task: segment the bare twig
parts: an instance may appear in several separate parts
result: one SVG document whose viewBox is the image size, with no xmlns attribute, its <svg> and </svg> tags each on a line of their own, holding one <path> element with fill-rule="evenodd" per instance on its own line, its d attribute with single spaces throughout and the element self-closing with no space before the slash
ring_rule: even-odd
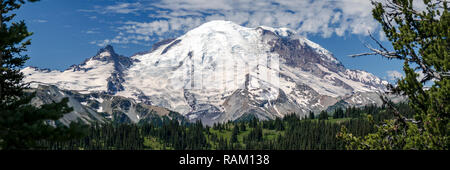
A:
<svg viewBox="0 0 450 170">
<path fill-rule="evenodd" d="M 349 55 L 351 57 L 355 57 L 371 55 L 380 55 L 387 58 L 392 59 L 404 59 L 406 58 L 400 55 L 396 52 L 392 52 L 385 50 L 381 50 L 374 48 L 367 44 L 364 45 L 372 52 L 364 53 Z M 387 49 L 385 48 L 383 47 L 383 49 Z M 378 45 L 382 46 L 381 44 Z"/>
</svg>

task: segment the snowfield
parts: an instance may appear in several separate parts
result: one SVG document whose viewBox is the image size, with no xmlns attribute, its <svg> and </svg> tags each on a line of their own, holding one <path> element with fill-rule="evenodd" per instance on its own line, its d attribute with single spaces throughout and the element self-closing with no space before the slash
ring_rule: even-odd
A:
<svg viewBox="0 0 450 170">
<path fill-rule="evenodd" d="M 51 71 L 28 67 L 22 70 L 26 77 L 25 82 L 43 83 L 55 85 L 63 89 L 73 90 L 85 93 L 116 90 L 110 93 L 176 111 L 193 121 L 200 120 L 207 123 L 235 120 L 244 115 L 250 114 L 262 119 L 282 117 L 293 112 L 303 115 L 310 111 L 316 112 L 326 109 L 341 100 L 355 94 L 384 91 L 387 83 L 370 73 L 364 71 L 346 69 L 330 52 L 313 42 L 286 28 L 273 28 L 265 26 L 254 28 L 243 27 L 229 21 L 211 21 L 200 26 L 173 40 L 169 41 L 150 52 L 139 54 L 125 60 L 133 61 L 128 65 L 123 67 L 123 58 L 118 60 L 112 49 L 102 49 L 99 53 L 82 64 L 64 71 Z M 360 104 L 364 101 L 376 103 L 376 99 L 364 99 L 360 96 L 353 99 Z M 139 114 L 134 119 L 139 120 Z M 103 111 L 101 107 L 97 111 Z M 118 65 L 122 68 L 117 69 Z"/>
</svg>

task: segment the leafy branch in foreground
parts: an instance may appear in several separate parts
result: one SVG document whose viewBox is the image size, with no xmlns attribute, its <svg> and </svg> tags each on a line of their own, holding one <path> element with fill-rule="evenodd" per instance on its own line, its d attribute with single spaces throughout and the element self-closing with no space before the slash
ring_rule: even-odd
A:
<svg viewBox="0 0 450 170">
<path fill-rule="evenodd" d="M 406 77 L 399 79 L 396 86 L 390 85 L 391 93 L 408 96 L 409 105 L 413 108 L 416 114 L 413 119 L 407 119 L 396 111 L 394 109 L 386 97 L 381 96 L 382 100 L 395 113 L 395 118 L 376 126 L 377 131 L 361 138 L 348 133 L 344 126 L 337 136 L 347 144 L 347 149 L 448 149 L 450 145 L 449 134 L 450 89 L 449 70 L 450 66 L 449 55 L 450 50 L 448 36 L 450 32 L 450 17 L 448 10 L 449 3 L 445 0 L 422 0 L 426 7 L 425 11 L 419 11 L 414 8 L 412 0 L 389 0 L 384 3 L 371 1 L 375 8 L 372 12 L 375 19 L 380 23 L 386 36 L 393 46 L 394 51 L 389 51 L 371 35 L 372 40 L 377 44 L 379 48 L 374 48 L 369 45 L 365 46 L 372 52 L 350 55 L 354 57 L 373 55 L 380 55 L 389 59 L 398 59 L 404 61 L 403 69 Z M 425 83 L 432 83 L 431 88 L 424 88 Z M 419 71 L 425 76 L 419 78 Z"/>
</svg>

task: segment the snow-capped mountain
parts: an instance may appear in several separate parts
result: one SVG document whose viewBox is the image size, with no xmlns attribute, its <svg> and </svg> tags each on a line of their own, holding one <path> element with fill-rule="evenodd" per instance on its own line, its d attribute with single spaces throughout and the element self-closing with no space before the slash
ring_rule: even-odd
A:
<svg viewBox="0 0 450 170">
<path fill-rule="evenodd" d="M 123 81 L 123 72 L 131 66 L 134 60 L 128 57 L 121 56 L 115 53 L 112 46 L 109 45 L 104 48 L 100 49 L 95 56 L 87 59 L 82 63 L 77 65 L 73 65 L 64 71 L 43 69 L 32 67 L 27 67 L 22 70 L 25 76 L 25 82 L 37 82 L 56 85 L 60 88 L 77 91 L 81 93 L 86 93 L 102 91 L 108 92 L 110 94 L 114 94 L 118 91 L 124 90 L 122 85 Z"/>
<path fill-rule="evenodd" d="M 64 71 L 51 71 L 28 67 L 22 70 L 26 77 L 24 81 L 39 83 L 51 84 L 63 89 L 74 90 L 83 93 L 105 92 L 109 94 L 133 99 L 138 102 L 167 108 L 181 113 L 192 121 L 201 120 L 207 124 L 237 119 L 243 116 L 255 116 L 261 119 L 271 119 L 293 113 L 302 115 L 311 111 L 318 112 L 336 104 L 344 102 L 349 105 L 361 105 L 381 102 L 375 92 L 385 90 L 386 82 L 365 71 L 346 69 L 330 52 L 313 42 L 286 28 L 272 28 L 263 26 L 255 28 L 246 28 L 228 21 L 211 21 L 200 26 L 175 39 L 166 40 L 154 45 L 150 52 L 140 53 L 129 58 L 115 54 L 111 46 L 104 47 L 96 56 L 88 59 L 82 64 L 73 66 Z"/>
</svg>

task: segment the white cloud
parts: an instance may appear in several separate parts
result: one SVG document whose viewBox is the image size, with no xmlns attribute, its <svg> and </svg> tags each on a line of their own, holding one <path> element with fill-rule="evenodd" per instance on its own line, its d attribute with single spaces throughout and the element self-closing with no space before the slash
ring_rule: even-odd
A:
<svg viewBox="0 0 450 170">
<path fill-rule="evenodd" d="M 152 45 L 148 42 L 156 40 L 150 36 L 146 35 L 142 35 L 128 34 L 126 35 L 122 32 L 120 32 L 119 35 L 117 35 L 114 37 L 110 39 L 99 40 L 95 41 L 91 41 L 90 44 L 94 44 L 99 46 L 101 47 L 105 46 L 109 44 L 137 44 L 146 46 L 150 46 Z"/>
<path fill-rule="evenodd" d="M 395 70 L 389 70 L 391 71 L 386 71 L 387 75 L 389 79 L 389 80 L 394 81 L 398 79 L 403 77 L 403 74 Z"/>
<path fill-rule="evenodd" d="M 123 30 L 128 33 L 134 34 L 147 35 L 152 35 L 156 34 L 157 35 L 161 35 L 161 34 L 169 31 L 169 25 L 168 21 L 164 20 L 156 20 L 158 21 L 148 22 L 134 22 L 130 21 L 125 23 L 125 26 L 120 27 L 117 29 L 122 30 Z"/>
<path fill-rule="evenodd" d="M 418 70 L 414 72 L 420 75 L 417 77 L 418 82 L 419 81 L 421 81 L 425 76 L 425 75 L 421 70 Z"/>
<path fill-rule="evenodd" d="M 396 81 L 396 80 L 401 78 L 404 77 L 404 74 L 398 71 L 394 70 L 389 70 L 391 71 L 386 71 L 387 77 L 388 80 L 392 82 Z M 418 77 L 416 79 L 420 82 L 425 76 L 425 75 L 421 70 L 417 70 L 414 72 L 418 74 Z M 427 86 L 430 86 L 434 84 L 435 80 L 436 79 L 432 79 L 432 80 L 428 81 L 423 85 Z M 386 77 L 383 78 L 386 79 Z"/>
<path fill-rule="evenodd" d="M 32 20 L 35 22 L 40 23 L 46 23 L 49 21 L 47 20 L 41 19 Z"/>
<path fill-rule="evenodd" d="M 84 33 L 89 34 L 94 34 L 99 33 L 99 32 L 91 30 L 89 30 Z"/>
<path fill-rule="evenodd" d="M 138 2 L 134 3 L 120 3 L 115 5 L 107 6 L 103 9 L 102 13 L 115 13 L 124 14 L 133 13 L 142 10 L 142 4 L 141 4 Z"/>
<path fill-rule="evenodd" d="M 101 33 L 100 30 L 101 32 L 100 28 L 96 27 L 98 28 L 92 28 L 86 31 L 82 31 L 83 33 L 90 34 L 96 34 Z"/>
<path fill-rule="evenodd" d="M 218 19 L 225 20 L 229 20 L 248 27 L 256 27 L 262 25 L 274 27 L 285 27 L 296 30 L 299 34 L 306 35 L 320 35 L 324 37 L 328 37 L 334 34 L 340 36 L 344 36 L 348 34 L 368 35 L 368 32 L 372 32 L 379 33 L 377 23 L 372 17 L 371 12 L 372 6 L 369 0 L 316 0 L 312 1 L 308 0 L 241 0 L 237 1 L 231 0 L 162 0 L 158 1 L 143 1 L 132 3 L 119 3 L 104 7 L 96 6 L 98 13 L 105 14 L 145 14 L 149 17 L 147 22 L 137 21 L 124 22 L 122 26 L 118 26 L 118 32 L 123 32 L 127 34 L 146 36 L 156 35 L 162 38 L 168 38 L 164 35 L 176 36 L 209 21 Z"/>
</svg>

